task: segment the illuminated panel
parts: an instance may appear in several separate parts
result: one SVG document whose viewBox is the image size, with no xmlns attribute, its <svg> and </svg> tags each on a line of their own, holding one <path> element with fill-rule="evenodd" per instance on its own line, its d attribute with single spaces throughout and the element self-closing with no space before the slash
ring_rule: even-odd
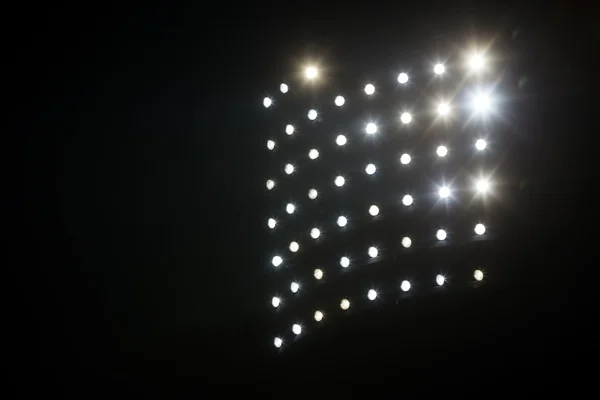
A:
<svg viewBox="0 0 600 400">
<path fill-rule="evenodd" d="M 401 304 L 403 299 L 463 285 L 477 287 L 494 277 L 489 255 L 490 244 L 498 237 L 502 211 L 503 160 L 506 154 L 507 116 L 503 112 L 510 97 L 501 83 L 507 69 L 494 56 L 494 48 L 468 54 L 452 54 L 450 47 L 442 62 L 423 55 L 429 61 L 407 60 L 402 65 L 384 68 L 386 73 L 361 72 L 352 77 L 330 75 L 311 64 L 303 73 L 274 78 L 272 85 L 259 99 L 268 130 L 260 145 L 271 166 L 264 176 L 267 186 L 264 190 L 269 208 L 264 224 L 270 238 L 265 260 L 272 285 L 265 297 L 276 324 L 270 338 L 276 349 L 283 349 L 310 335 L 324 325 L 385 302 Z"/>
</svg>

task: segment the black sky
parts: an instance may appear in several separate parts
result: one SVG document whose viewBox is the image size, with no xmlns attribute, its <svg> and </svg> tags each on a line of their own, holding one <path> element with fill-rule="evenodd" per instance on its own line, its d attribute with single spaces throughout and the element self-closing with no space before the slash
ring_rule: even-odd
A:
<svg viewBox="0 0 600 400">
<path fill-rule="evenodd" d="M 532 85 L 530 129 L 544 138 L 531 161 L 533 187 L 529 189 L 522 212 L 536 235 L 510 249 L 508 281 L 481 293 L 458 295 L 448 305 L 434 299 L 422 302 L 423 314 L 405 316 L 417 325 L 407 334 L 416 344 L 397 344 L 398 330 L 384 311 L 324 334 L 302 353 L 288 356 L 303 366 L 321 365 L 336 380 L 340 364 L 360 368 L 361 360 L 379 359 L 379 372 L 408 368 L 418 382 L 420 363 L 446 376 L 461 376 L 465 382 L 478 365 L 505 370 L 534 364 L 530 371 L 551 370 L 584 365 L 587 318 L 580 307 L 587 292 L 575 291 L 577 278 L 586 261 L 571 237 L 568 249 L 560 245 L 562 232 L 583 232 L 590 195 L 577 197 L 577 182 L 587 178 L 576 162 L 590 151 L 586 116 L 591 114 L 590 87 L 598 87 L 592 66 L 597 64 L 598 23 L 576 6 L 563 4 L 526 9 L 506 4 L 482 7 L 430 5 L 360 6 L 260 2 L 253 5 L 195 4 L 186 6 L 108 7 L 64 7 L 33 14 L 21 34 L 27 45 L 20 49 L 33 116 L 25 121 L 25 189 L 27 248 L 22 268 L 27 278 L 20 287 L 29 320 L 34 322 L 25 369 L 57 390 L 102 384 L 148 390 L 159 384 L 166 387 L 206 382 L 268 381 L 262 373 L 283 361 L 272 357 L 263 294 L 266 286 L 262 261 L 268 243 L 263 231 L 262 169 L 265 165 L 256 142 L 260 134 L 260 99 L 273 78 L 306 55 L 321 54 L 340 63 L 363 57 L 386 58 L 395 41 L 417 41 L 452 30 L 487 32 L 501 29 L 515 32 L 517 45 L 524 49 L 522 66 Z M 446 336 L 458 347 L 442 356 L 425 352 Z M 418 326 L 436 326 L 435 317 L 455 315 L 430 335 Z M 478 328 L 468 321 L 484 308 L 490 314 Z M 375 324 L 374 333 L 389 332 L 384 336 L 360 332 L 367 322 Z M 407 361 L 401 368 L 395 361 L 401 352 Z M 549 271 L 545 279 L 539 280 L 539 271 Z M 366 343 L 383 342 L 376 350 Z M 305 368 L 295 376 L 309 377 Z"/>
</svg>

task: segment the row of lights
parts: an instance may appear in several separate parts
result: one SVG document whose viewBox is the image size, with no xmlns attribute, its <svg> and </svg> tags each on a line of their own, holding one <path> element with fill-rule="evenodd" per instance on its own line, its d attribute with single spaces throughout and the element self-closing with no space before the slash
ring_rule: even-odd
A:
<svg viewBox="0 0 600 400">
<path fill-rule="evenodd" d="M 475 148 L 479 151 L 483 151 L 487 146 L 487 142 L 483 139 L 477 139 L 475 143 Z M 436 154 L 440 157 L 445 157 L 448 151 L 447 147 L 441 144 L 436 150 Z M 336 138 L 336 144 L 341 147 L 347 144 L 347 138 L 343 135 L 339 134 Z M 318 150 L 313 148 L 314 149 L 309 150 L 309 159 L 314 160 L 320 156 Z M 276 146 L 275 140 L 269 139 L 267 142 L 267 150 L 274 150 Z M 410 156 L 407 154 L 403 154 L 401 158 L 402 164 L 408 164 L 410 161 Z"/>
<path fill-rule="evenodd" d="M 479 194 L 483 194 L 487 193 L 491 186 L 489 180 L 485 178 L 481 178 L 476 181 L 474 189 Z M 443 184 L 438 191 L 438 196 L 443 200 L 448 199 L 451 195 L 451 189 L 447 186 Z M 405 194 L 402 198 L 402 204 L 407 207 L 412 205 L 415 199 L 409 194 Z M 379 214 L 380 210 L 377 205 L 371 205 L 368 210 L 368 213 L 375 218 Z M 292 203 L 287 203 L 285 209 L 286 213 L 290 215 L 295 213 L 297 207 Z M 308 199 L 315 200 L 318 196 L 318 191 L 313 188 L 308 191 Z M 270 229 L 274 229 L 278 222 L 272 217 L 267 220 L 267 225 Z M 344 216 L 340 216 L 337 221 L 338 225 L 343 228 L 347 223 L 347 218 Z M 344 185 L 345 180 L 342 176 L 338 176 L 334 182 L 336 186 L 340 187 Z"/>
<path fill-rule="evenodd" d="M 474 231 L 477 236 L 485 235 L 486 229 L 485 224 L 479 223 L 474 226 Z M 440 241 L 445 241 L 447 238 L 447 232 L 442 229 L 438 229 L 435 236 Z M 289 250 L 294 253 L 298 252 L 300 248 L 299 242 L 293 241 L 289 244 Z M 379 250 L 375 247 L 370 247 L 366 253 L 372 258 L 377 258 Z M 272 258 L 272 265 L 276 267 L 280 266 L 283 261 L 283 257 L 277 255 Z M 401 241 L 402 246 L 405 248 L 411 247 L 413 241 L 408 237 L 404 237 Z M 316 239 L 320 238 L 320 230 L 317 228 L 312 228 L 310 234 L 311 238 Z M 340 259 L 340 264 L 343 268 L 347 268 L 350 264 L 350 259 L 345 256 Z M 347 222 L 346 217 L 340 217 L 338 220 L 338 225 L 345 226 Z M 315 278 L 320 279 L 316 274 Z"/>
<path fill-rule="evenodd" d="M 471 72 L 483 72 L 485 69 L 485 59 L 481 53 L 476 52 L 469 56 L 467 64 L 468 67 Z M 310 66 L 305 69 L 305 77 L 309 80 L 315 80 L 318 75 L 317 67 Z M 446 71 L 445 65 L 441 63 L 438 63 L 433 66 L 433 71 L 435 75 L 439 76 L 443 75 Z M 400 72 L 397 78 L 398 83 L 405 85 L 409 82 L 409 75 L 405 72 Z M 371 96 L 376 92 L 375 86 L 372 83 L 367 83 L 364 88 L 365 95 Z M 333 102 L 340 107 L 344 105 L 345 101 L 344 96 L 338 95 Z M 285 83 L 280 83 L 280 90 L 283 95 L 289 92 L 289 86 Z M 273 104 L 272 98 L 266 97 L 263 100 L 263 106 L 267 108 Z"/>
<path fill-rule="evenodd" d="M 439 145 L 436 150 L 437 157 L 443 158 L 447 156 L 449 151 L 447 147 L 443 145 Z M 475 148 L 479 151 L 482 151 L 488 146 L 484 139 L 478 139 L 475 144 Z M 365 172 L 369 175 L 373 175 L 377 170 L 375 164 L 369 163 L 365 168 Z M 400 160 L 401 164 L 408 165 L 412 159 L 408 153 L 401 154 Z M 284 167 L 285 174 L 290 175 L 295 172 L 295 166 L 288 162 Z M 313 148 L 309 151 L 308 156 L 312 161 L 318 158 L 320 154 L 318 150 Z M 266 184 L 267 189 L 270 190 L 274 189 L 275 184 L 273 180 L 269 179 Z M 344 185 L 343 177 L 338 177 L 336 180 L 336 186 L 340 187 Z"/>
<path fill-rule="evenodd" d="M 325 317 L 323 310 L 316 310 L 313 315 L 313 319 L 317 322 L 321 322 Z M 370 301 L 375 301 L 379 295 L 375 289 L 369 289 L 366 298 Z M 302 333 L 302 325 L 298 322 L 292 325 L 292 332 L 297 336 Z M 340 301 L 340 309 L 344 311 L 348 310 L 350 307 L 350 302 L 346 297 Z M 400 289 L 404 292 L 408 292 L 411 288 L 411 283 L 407 280 L 403 280 L 400 285 Z M 483 280 L 484 274 L 482 270 L 478 269 L 475 270 L 473 275 L 475 280 L 479 282 Z M 438 274 L 435 279 L 437 286 L 443 286 L 447 280 L 444 275 Z M 279 349 L 283 344 L 283 339 L 280 337 L 274 337 L 274 346 Z M 272 297 L 272 303 L 273 307 L 279 307 L 281 300 L 279 297 Z M 292 285 L 298 285 L 295 281 Z M 297 292 L 297 290 L 293 292 Z"/>
</svg>

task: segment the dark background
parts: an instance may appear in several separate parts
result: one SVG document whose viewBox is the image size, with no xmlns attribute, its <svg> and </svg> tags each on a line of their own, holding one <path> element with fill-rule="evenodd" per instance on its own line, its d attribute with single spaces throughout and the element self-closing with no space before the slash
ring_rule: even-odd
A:
<svg viewBox="0 0 600 400">
<path fill-rule="evenodd" d="M 599 29 L 586 4 L 467 6 L 432 4 L 382 6 L 313 3 L 291 4 L 262 2 L 250 5 L 200 4 L 144 7 L 68 6 L 31 12 L 18 34 L 23 43 L 16 59 L 23 62 L 23 91 L 32 116 L 24 119 L 25 157 L 25 238 L 28 244 L 21 257 L 26 277 L 17 285 L 24 323 L 33 323 L 13 370 L 25 372 L 29 390 L 34 380 L 53 392 L 122 388 L 145 392 L 159 387 L 193 392 L 199 384 L 244 382 L 264 388 L 280 380 L 310 389 L 318 375 L 331 384 L 349 379 L 342 371 L 364 378 L 420 388 L 438 375 L 477 386 L 477 378 L 503 382 L 506 376 L 569 383 L 585 368 L 593 350 L 592 292 L 579 288 L 589 262 L 583 251 L 596 184 L 579 162 L 591 156 L 591 140 Z M 507 268 L 501 279 L 480 290 L 415 300 L 405 315 L 388 308 L 349 320 L 306 341 L 297 349 L 277 355 L 266 323 L 264 251 L 269 246 L 264 230 L 264 171 L 260 110 L 265 86 L 306 54 L 323 53 L 330 59 L 349 61 L 360 57 L 385 57 L 397 36 L 408 42 L 471 29 L 475 32 L 514 31 L 528 88 L 530 116 L 524 122 L 539 141 L 531 143 L 517 220 L 521 223 L 503 243 L 502 262 Z"/>
</svg>

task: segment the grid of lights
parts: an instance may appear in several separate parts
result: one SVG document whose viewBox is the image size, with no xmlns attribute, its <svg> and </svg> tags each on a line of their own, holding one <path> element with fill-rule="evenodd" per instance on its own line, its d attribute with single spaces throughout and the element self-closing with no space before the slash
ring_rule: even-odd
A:
<svg viewBox="0 0 600 400">
<path fill-rule="evenodd" d="M 276 270 L 286 266 L 305 246 L 304 241 L 320 244 L 328 239 L 334 228 L 339 232 L 352 228 L 361 215 L 351 215 L 339 213 L 329 220 L 323 220 L 321 226 L 314 226 L 307 231 L 294 233 L 295 237 L 289 241 L 287 254 L 281 251 L 271 255 L 271 264 Z M 473 195 L 481 196 L 489 192 L 492 185 L 489 177 L 479 177 L 469 189 L 444 182 L 444 177 L 440 176 L 435 193 L 439 202 L 457 201 L 467 190 Z M 329 142 L 332 148 L 361 145 L 352 135 L 361 134 L 375 138 L 388 133 L 388 127 L 380 120 L 364 120 L 360 131 L 354 132 L 334 133 L 334 142 Z M 494 107 L 493 93 L 479 86 L 469 89 L 470 94 L 467 106 L 470 111 L 468 117 L 487 115 Z M 431 118 L 446 121 L 457 116 L 466 106 L 446 97 L 431 106 L 435 115 Z M 304 166 L 302 159 L 294 157 L 294 163 L 299 164 L 299 169 L 291 162 L 283 164 L 283 174 L 266 180 L 266 190 L 276 192 L 276 180 L 291 179 L 291 175 L 301 174 Z M 291 197 L 285 207 L 267 220 L 268 230 L 278 229 L 279 221 L 293 214 L 303 214 L 304 207 L 298 209 L 294 201 Z M 466 59 L 466 75 L 479 74 L 489 70 L 484 53 L 473 53 Z M 399 127 L 421 123 L 425 113 L 409 108 L 398 110 L 396 123 Z M 337 173 L 330 177 L 329 183 L 334 191 L 343 192 L 346 185 L 353 185 L 354 176 L 349 171 L 344 175 Z M 419 206 L 428 193 L 401 193 L 398 206 L 407 209 Z M 441 164 L 456 155 L 456 146 L 441 142 L 431 150 Z M 431 79 L 442 79 L 457 72 L 454 66 L 439 62 L 431 65 L 429 72 Z M 363 251 L 371 261 L 378 262 L 398 250 L 373 245 Z M 432 232 L 429 241 L 452 243 L 455 233 L 442 225 Z M 318 163 L 321 158 L 327 158 L 330 150 L 321 147 L 304 149 L 304 161 Z M 383 203 L 366 205 L 364 213 L 374 221 L 380 219 L 390 205 Z M 413 163 L 423 163 L 417 153 L 414 160 L 410 153 L 398 151 L 398 169 L 409 170 Z M 306 118 L 313 124 L 319 124 L 322 119 L 330 117 L 326 111 L 321 115 L 318 108 L 306 107 L 304 116 L 299 114 L 296 119 Z M 375 98 L 385 89 L 383 82 L 367 82 L 363 87 L 362 97 Z M 352 271 L 358 265 L 352 254 L 356 249 L 348 253 L 339 255 L 337 269 Z M 396 77 L 398 87 L 408 87 L 419 83 L 418 74 L 412 77 L 406 72 L 400 71 Z M 311 65 L 304 69 L 304 79 L 317 86 L 322 74 L 316 66 Z M 324 201 L 328 195 L 326 190 L 320 192 L 314 187 L 308 187 L 303 196 L 308 195 L 308 201 Z M 380 172 L 374 160 L 363 165 L 364 174 L 371 180 L 376 180 Z M 398 249 L 407 249 L 420 244 L 419 237 L 398 237 Z M 327 101 L 341 109 L 354 99 L 338 94 Z M 325 320 L 325 311 L 329 315 L 335 311 L 316 308 L 311 311 L 314 323 L 319 324 Z M 301 289 L 301 281 L 294 280 L 289 285 L 290 297 L 284 301 L 293 301 L 293 297 L 309 288 Z M 480 153 L 488 149 L 488 142 L 480 136 L 468 146 Z M 477 220 L 472 226 L 472 236 L 485 237 L 487 229 L 483 222 Z M 398 280 L 398 293 L 413 292 L 413 282 L 407 279 Z M 370 288 L 361 296 L 369 302 L 376 302 L 381 296 L 375 288 Z M 263 106 L 271 112 L 283 100 L 265 96 Z M 288 328 L 295 337 L 303 335 L 305 325 L 298 320 Z M 279 151 L 282 138 L 267 139 L 267 150 L 271 152 Z M 326 275 L 322 266 L 312 270 L 313 283 L 323 281 Z M 430 281 L 438 287 L 447 285 L 449 281 L 447 275 L 437 274 Z M 351 308 L 350 298 L 340 298 L 338 312 L 344 313 Z M 271 307 L 278 309 L 284 305 L 282 294 L 271 297 Z M 476 283 L 484 280 L 484 271 L 478 268 L 473 271 L 473 278 Z M 294 136 L 298 131 L 290 122 L 284 128 L 285 136 Z M 286 339 L 280 335 L 273 338 L 273 346 L 281 349 Z M 290 96 L 288 83 L 280 83 L 279 88 L 281 95 Z M 301 321 L 311 319 L 310 315 L 301 317 Z M 325 229 L 326 237 L 322 237 L 321 229 Z M 301 127 L 299 135 L 303 134 Z M 334 267 L 329 265 L 328 270 Z"/>
</svg>

